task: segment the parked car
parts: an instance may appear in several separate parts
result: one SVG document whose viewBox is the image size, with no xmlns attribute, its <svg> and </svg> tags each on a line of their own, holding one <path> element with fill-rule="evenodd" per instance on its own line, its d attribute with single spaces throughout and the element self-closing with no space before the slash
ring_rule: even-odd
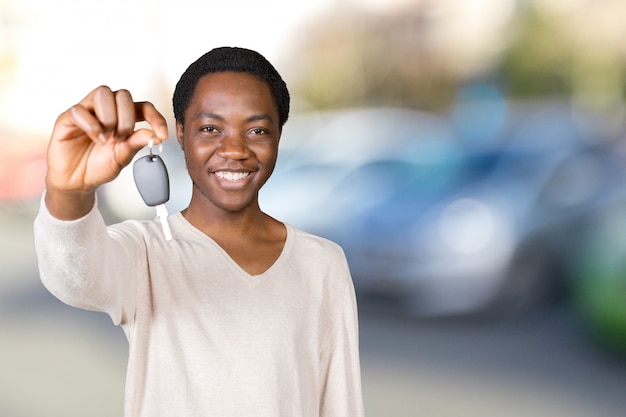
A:
<svg viewBox="0 0 626 417">
<path fill-rule="evenodd" d="M 557 186 L 556 177 L 562 175 L 568 164 L 574 164 L 580 150 L 557 156 L 542 152 L 535 155 L 504 150 L 468 156 L 464 162 L 464 174 L 457 178 L 461 180 L 451 184 L 436 194 L 427 194 L 428 183 L 416 182 L 391 198 L 373 207 L 363 216 L 352 220 L 340 236 L 334 236 L 346 249 L 357 285 L 364 292 L 393 295 L 405 305 L 405 309 L 421 315 L 435 315 L 469 313 L 495 308 L 500 311 L 527 310 L 553 298 L 561 287 L 570 248 L 568 239 L 576 239 L 580 231 L 577 223 L 584 217 L 590 201 L 566 201 L 565 197 L 556 197 L 550 193 L 557 190 L 561 195 L 579 192 Z M 584 184 L 572 182 L 570 188 L 582 188 Z"/>
<path fill-rule="evenodd" d="M 296 225 L 336 241 L 345 248 L 358 292 L 362 294 L 385 295 L 411 313 L 425 316 L 474 313 L 480 311 L 517 312 L 528 311 L 548 303 L 561 294 L 572 242 L 577 240 L 586 215 L 602 193 L 609 165 L 600 158 L 602 143 L 578 129 L 564 106 L 543 106 L 533 111 L 516 114 L 500 139 L 486 143 L 463 143 L 453 138 L 440 142 L 436 152 L 427 152 L 429 142 L 420 137 L 422 118 L 414 118 L 412 127 L 405 130 L 413 135 L 401 140 L 390 138 L 396 123 L 377 134 L 379 140 L 370 140 L 377 146 L 388 141 L 395 144 L 367 153 L 368 146 L 359 147 L 361 135 L 350 135 L 360 124 L 354 115 L 342 130 L 345 134 L 334 137 L 331 129 L 321 132 L 334 138 L 326 143 L 312 141 L 303 159 L 295 153 L 289 167 L 275 178 L 274 206 L 282 209 L 281 215 Z M 366 118 L 378 127 L 385 126 L 374 110 Z M 354 152 L 361 151 L 355 159 L 346 149 L 351 148 Z M 336 150 L 336 156 L 326 157 L 328 149 Z M 409 152 L 422 146 L 424 152 Z"/>
<path fill-rule="evenodd" d="M 390 108 L 364 108 L 360 109 L 347 109 L 297 116 L 287 123 L 280 145 L 278 162 L 274 173 L 260 193 L 260 206 L 270 214 L 281 220 L 307 230 L 319 230 L 323 227 L 334 229 L 337 210 L 330 208 L 336 199 L 349 199 L 348 194 L 337 194 L 336 189 L 339 183 L 357 168 L 375 160 L 397 159 L 420 166 L 437 166 L 441 160 L 452 161 L 462 152 L 450 125 L 443 117 L 411 110 Z M 365 180 L 341 191 L 354 196 L 351 210 L 366 201 L 359 197 L 371 187 Z M 377 198 L 384 198 L 386 194 L 380 194 Z"/>
</svg>

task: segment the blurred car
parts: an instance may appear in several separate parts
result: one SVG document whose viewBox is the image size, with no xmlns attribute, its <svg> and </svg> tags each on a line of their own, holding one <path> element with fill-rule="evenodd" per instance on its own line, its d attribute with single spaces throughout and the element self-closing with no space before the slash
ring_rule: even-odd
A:
<svg viewBox="0 0 626 417">
<path fill-rule="evenodd" d="M 346 109 L 318 113 L 297 115 L 286 124 L 281 140 L 277 165 L 273 175 L 261 191 L 259 198 L 262 209 L 278 219 L 307 230 L 323 230 L 334 229 L 340 215 L 338 204 L 332 204 L 338 198 L 347 200 L 348 210 L 352 211 L 366 203 L 361 194 L 368 194 L 369 185 L 365 180 L 341 191 L 349 194 L 338 195 L 336 189 L 341 182 L 356 169 L 374 160 L 395 159 L 422 166 L 436 166 L 443 160 L 450 162 L 460 155 L 460 146 L 448 122 L 441 116 L 406 109 L 388 108 L 364 108 L 360 109 Z M 375 198 L 383 199 L 394 192 L 390 187 Z M 375 200 L 370 196 L 368 202 Z M 455 169 L 451 163 L 449 169 Z"/>
<path fill-rule="evenodd" d="M 547 189 L 555 176 L 576 158 L 576 154 L 554 156 L 541 152 L 535 155 L 504 150 L 467 156 L 464 162 L 465 172 L 460 180 L 435 195 L 424 192 L 429 186 L 419 181 L 368 211 L 365 216 L 349 222 L 341 237 L 335 236 L 345 247 L 358 287 L 364 292 L 393 295 L 405 305 L 405 309 L 421 315 L 435 315 L 470 313 L 492 308 L 502 311 L 527 310 L 549 300 L 562 285 L 563 262 L 568 256 L 566 233 L 576 236 L 575 220 L 585 212 L 584 203 L 576 209 L 552 204 L 543 205 Z M 561 189 L 556 191 L 569 194 L 575 191 Z M 573 182 L 572 187 L 585 186 Z"/>
<path fill-rule="evenodd" d="M 346 251 L 357 289 L 362 294 L 386 295 L 405 311 L 424 316 L 472 313 L 482 311 L 515 312 L 528 311 L 550 301 L 560 293 L 566 261 L 572 250 L 569 243 L 579 238 L 580 225 L 601 191 L 608 167 L 595 153 L 603 144 L 577 128 L 567 107 L 548 105 L 518 113 L 500 139 L 486 143 L 464 143 L 451 136 L 422 134 L 429 131 L 449 132 L 438 118 L 410 117 L 411 112 L 403 111 L 405 118 L 402 122 L 389 116 L 394 110 L 371 110 L 365 118 L 359 109 L 349 117 L 344 114 L 344 123 L 339 135 L 326 124 L 320 134 L 333 138 L 326 141 L 311 141 L 302 158 L 296 151 L 285 170 L 277 170 L 273 206 L 280 210 L 280 218 L 340 243 Z M 352 134 L 367 125 L 377 126 L 370 136 Z M 395 129 L 406 132 L 406 136 L 394 136 Z M 437 129 L 423 128 L 431 121 Z M 402 130 L 400 122 L 411 127 Z"/>
</svg>

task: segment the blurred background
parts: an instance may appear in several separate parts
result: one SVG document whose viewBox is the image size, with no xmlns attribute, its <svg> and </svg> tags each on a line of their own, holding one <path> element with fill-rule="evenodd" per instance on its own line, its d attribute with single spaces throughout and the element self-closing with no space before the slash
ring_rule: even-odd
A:
<svg viewBox="0 0 626 417">
<path fill-rule="evenodd" d="M 123 333 L 105 315 L 73 309 L 54 299 L 39 282 L 31 228 L 43 187 L 46 145 L 55 117 L 100 84 L 129 89 L 137 100 L 150 100 L 172 121 L 170 98 L 176 81 L 187 65 L 212 47 L 227 45 L 254 48 L 271 60 L 288 83 L 293 99 L 292 115 L 283 132 L 277 169 L 261 194 L 261 207 L 277 218 L 340 243 L 348 256 L 359 300 L 364 397 L 368 417 L 441 416 L 623 416 L 626 405 L 626 239 L 626 105 L 626 3 L 620 0 L 309 0 L 299 2 L 236 0 L 221 2 L 181 0 L 0 0 L 0 370 L 0 416 L 122 416 L 126 347 Z M 99 204 L 109 222 L 154 216 L 142 203 L 128 171 L 100 190 Z M 191 193 L 181 154 L 174 140 L 167 142 L 163 154 L 173 184 L 169 212 L 184 208 Z"/>
</svg>

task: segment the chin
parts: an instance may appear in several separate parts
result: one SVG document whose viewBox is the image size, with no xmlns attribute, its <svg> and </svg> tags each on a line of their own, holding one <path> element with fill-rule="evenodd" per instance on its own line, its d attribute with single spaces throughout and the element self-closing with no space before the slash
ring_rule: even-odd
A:
<svg viewBox="0 0 626 417">
<path fill-rule="evenodd" d="M 251 199 L 245 200 L 237 199 L 235 200 L 227 200 L 213 201 L 213 204 L 218 208 L 226 212 L 235 213 L 250 209 L 258 206 L 258 199 Z"/>
</svg>

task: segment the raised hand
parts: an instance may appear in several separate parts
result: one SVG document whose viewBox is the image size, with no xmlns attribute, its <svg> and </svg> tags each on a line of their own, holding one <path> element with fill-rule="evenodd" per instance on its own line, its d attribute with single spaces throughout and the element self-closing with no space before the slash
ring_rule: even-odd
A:
<svg viewBox="0 0 626 417">
<path fill-rule="evenodd" d="M 83 100 L 60 115 L 56 121 L 48 149 L 48 170 L 46 178 L 46 204 L 52 215 L 61 219 L 75 219 L 85 214 L 92 208 L 97 187 L 116 178 L 122 169 L 132 161 L 133 156 L 153 138 L 156 145 L 167 139 L 168 133 L 165 119 L 150 102 L 134 102 L 128 90 L 112 91 L 109 87 L 100 86 L 88 94 Z M 152 129 L 144 128 L 136 129 L 135 124 L 145 120 Z"/>
</svg>

